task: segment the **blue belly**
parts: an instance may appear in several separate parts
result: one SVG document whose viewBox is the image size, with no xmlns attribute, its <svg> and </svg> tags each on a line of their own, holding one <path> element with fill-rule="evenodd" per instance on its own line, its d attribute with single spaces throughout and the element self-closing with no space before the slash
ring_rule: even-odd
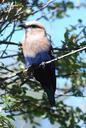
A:
<svg viewBox="0 0 86 128">
<path fill-rule="evenodd" d="M 45 61 L 51 60 L 51 57 L 48 52 L 42 52 L 38 53 L 35 57 L 26 56 L 25 58 L 26 66 L 27 67 L 33 64 L 39 64 Z"/>
</svg>

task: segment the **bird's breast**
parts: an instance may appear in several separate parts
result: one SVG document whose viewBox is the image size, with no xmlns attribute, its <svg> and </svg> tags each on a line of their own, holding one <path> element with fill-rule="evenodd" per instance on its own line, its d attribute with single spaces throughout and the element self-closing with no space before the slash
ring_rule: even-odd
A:
<svg viewBox="0 0 86 128">
<path fill-rule="evenodd" d="M 50 47 L 50 44 L 47 38 L 38 36 L 36 35 L 37 36 L 33 35 L 35 36 L 30 36 L 27 38 L 25 40 L 23 44 L 23 51 L 25 56 L 28 56 L 35 57 L 38 53 L 43 52 L 49 51 Z"/>
<path fill-rule="evenodd" d="M 50 60 L 51 59 L 49 53 L 50 45 L 51 47 L 50 43 L 46 37 L 41 35 L 42 34 L 36 35 L 38 34 L 34 35 L 30 35 L 28 36 L 27 34 L 23 43 L 23 51 L 26 63 L 27 66 L 34 64 L 39 64 L 44 61 Z"/>
<path fill-rule="evenodd" d="M 25 56 L 25 60 L 27 68 L 29 65 L 35 64 L 39 64 L 46 61 L 51 60 L 51 58 L 49 54 L 47 53 L 49 52 L 44 52 L 46 51 L 42 52 L 41 52 L 35 55 L 34 57 L 30 56 Z"/>
</svg>

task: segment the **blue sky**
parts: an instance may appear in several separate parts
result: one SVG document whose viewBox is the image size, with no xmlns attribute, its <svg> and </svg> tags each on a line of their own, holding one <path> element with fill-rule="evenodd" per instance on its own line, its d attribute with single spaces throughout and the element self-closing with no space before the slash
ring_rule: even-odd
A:
<svg viewBox="0 0 86 128">
<path fill-rule="evenodd" d="M 65 17 L 62 19 L 57 19 L 53 21 L 47 21 L 43 19 L 39 20 L 45 27 L 48 34 L 49 33 L 51 36 L 52 40 L 55 45 L 55 47 L 57 46 L 61 46 L 61 40 L 64 40 L 64 35 L 65 29 L 71 25 L 73 25 L 77 24 L 78 19 L 82 19 L 84 24 L 86 24 L 86 20 L 85 22 L 86 16 L 85 10 L 82 6 L 82 8 L 70 10 L 67 11 L 67 13 L 69 16 L 70 17 Z M 13 41 L 20 42 L 23 37 L 24 31 L 23 29 L 21 32 L 16 32 L 14 36 L 13 37 Z M 29 20 L 34 20 L 38 17 L 40 17 L 40 14 L 37 14 L 35 17 L 35 15 L 28 19 Z M 17 34 L 17 39 L 16 37 Z"/>
<path fill-rule="evenodd" d="M 84 23 L 85 24 L 86 24 L 86 20 L 84 19 L 86 19 L 86 15 L 85 11 L 86 11 L 84 8 L 80 8 L 80 9 L 69 10 L 67 13 L 71 16 L 70 17 L 66 17 L 63 19 L 58 19 L 52 22 L 50 21 L 48 22 L 42 19 L 40 21 L 45 27 L 48 34 L 49 32 L 50 36 L 51 34 L 52 40 L 54 43 L 55 47 L 60 47 L 61 45 L 61 40 L 64 40 L 64 34 L 66 27 L 70 27 L 68 26 L 77 24 L 78 19 L 82 19 Z M 84 112 L 86 108 L 86 98 L 79 98 L 69 97 L 71 98 L 65 97 L 64 100 L 65 103 L 69 105 L 73 105 L 71 106 L 76 107 L 81 106 L 79 107 L 83 109 Z M 51 128 L 55 127 L 56 128 L 56 126 L 51 126 L 48 120 L 46 119 L 44 120 L 42 120 L 41 123 L 43 128 L 44 128 L 45 125 L 46 127 L 47 128 Z M 60 85 L 59 86 L 63 83 L 64 83 L 64 80 L 58 79 L 58 82 L 56 82 Z M 21 34 L 17 33 L 20 35 L 19 38 L 16 39 L 19 41 L 22 39 L 23 33 L 22 31 Z M 34 20 L 36 18 L 34 17 L 30 19 Z"/>
<path fill-rule="evenodd" d="M 65 29 L 71 25 L 76 25 L 78 21 L 78 19 L 82 19 L 84 24 L 86 24 L 86 19 L 85 21 L 86 17 L 86 11 L 83 7 L 79 9 L 70 10 L 66 13 L 70 15 L 70 17 L 66 17 L 63 19 L 56 19 L 55 21 L 51 22 L 52 21 L 48 22 L 43 20 L 40 20 L 44 25 L 47 31 L 47 33 L 49 33 L 51 35 L 53 43 L 54 43 L 55 47 L 60 47 L 61 45 L 61 40 L 64 40 L 64 35 Z M 69 97 L 71 98 L 65 97 L 64 100 L 65 98 L 64 102 L 69 105 L 73 106 L 75 109 L 75 107 L 79 107 L 83 109 L 84 112 L 86 112 L 86 98 L 79 98 Z M 43 126 L 41 127 L 44 127 L 46 123 L 46 127 L 47 128 L 53 128 L 48 121 L 49 120 L 44 120 L 41 122 Z M 57 83 L 59 84 L 59 87 L 62 83 L 62 80 L 64 83 L 64 80 L 59 79 Z"/>
</svg>

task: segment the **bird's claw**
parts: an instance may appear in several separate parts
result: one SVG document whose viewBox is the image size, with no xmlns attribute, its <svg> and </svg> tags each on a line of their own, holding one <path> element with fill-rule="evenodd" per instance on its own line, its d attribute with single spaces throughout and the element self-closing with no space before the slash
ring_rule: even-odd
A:
<svg viewBox="0 0 86 128">
<path fill-rule="evenodd" d="M 46 62 L 42 62 L 41 65 L 44 69 L 45 68 Z"/>
</svg>

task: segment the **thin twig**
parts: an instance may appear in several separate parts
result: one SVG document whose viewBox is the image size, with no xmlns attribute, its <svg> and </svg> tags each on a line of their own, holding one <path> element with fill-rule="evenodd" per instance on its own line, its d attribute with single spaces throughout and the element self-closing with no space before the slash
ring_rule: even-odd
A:
<svg viewBox="0 0 86 128">
<path fill-rule="evenodd" d="M 13 42 L 2 40 L 4 41 L 0 41 L 0 45 L 5 44 L 15 45 L 18 46 L 19 45 L 20 46 L 22 45 L 14 42 Z"/>
<path fill-rule="evenodd" d="M 12 73 L 14 72 L 6 67 L 0 66 L 0 69 L 3 69 Z"/>
<path fill-rule="evenodd" d="M 10 58 L 18 56 L 19 54 L 11 54 L 13 55 L 9 55 L 1 57 L 0 58 L 1 59 Z M 22 54 L 20 54 L 20 55 L 21 55 Z"/>
<path fill-rule="evenodd" d="M 39 68 L 37 67 L 42 66 L 53 62 L 61 59 L 76 53 L 86 49 L 86 45 L 85 47 L 80 48 L 69 53 L 68 53 L 56 58 L 49 61 L 43 62 L 40 64 L 35 66 L 35 68 Z M 31 68 L 31 66 L 28 67 L 21 71 L 14 72 L 12 75 L 12 77 L 13 77 L 22 73 L 29 71 Z M 11 76 L 6 77 L 9 79 Z"/>
<path fill-rule="evenodd" d="M 45 5 L 36 11 L 34 11 L 31 13 L 32 15 L 44 9 L 50 4 L 53 2 L 55 2 L 55 0 L 49 0 Z"/>
<path fill-rule="evenodd" d="M 49 61 L 43 62 L 46 64 L 52 63 L 53 62 L 64 58 L 71 55 L 84 50 L 86 49 L 86 45 L 85 47 L 80 48 L 71 52 L 68 53 L 56 58 Z M 42 64 L 43 63 L 39 64 L 42 65 Z"/>
</svg>

